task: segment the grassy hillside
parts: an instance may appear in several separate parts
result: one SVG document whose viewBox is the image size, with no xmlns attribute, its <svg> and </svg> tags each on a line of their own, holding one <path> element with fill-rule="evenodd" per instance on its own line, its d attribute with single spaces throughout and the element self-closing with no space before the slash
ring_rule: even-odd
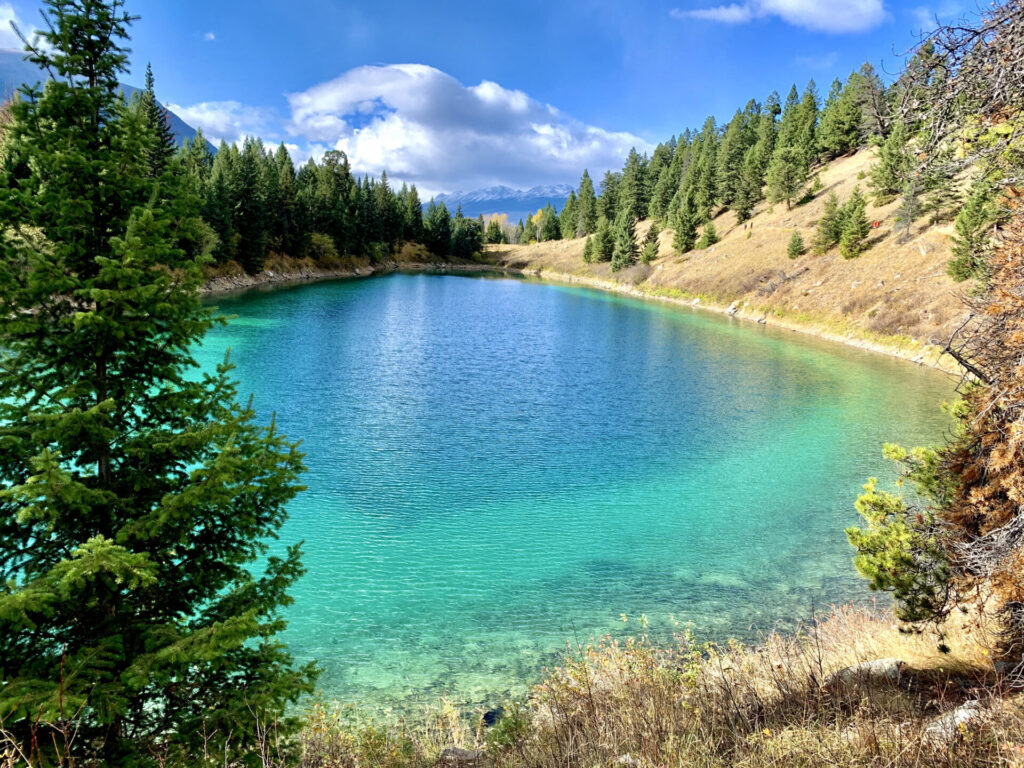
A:
<svg viewBox="0 0 1024 768">
<path fill-rule="evenodd" d="M 613 273 L 608 263 L 586 264 L 581 257 L 585 240 L 554 241 L 524 246 L 489 246 L 484 256 L 498 266 L 588 282 L 613 283 L 649 295 L 691 300 L 698 297 L 701 304 L 723 308 L 739 302 L 735 308 L 741 316 L 815 331 L 823 335 L 877 343 L 934 359 L 937 351 L 924 348 L 935 340 L 943 344 L 967 314 L 961 297 L 971 285 L 954 283 L 945 273 L 952 224 L 931 225 L 926 216 L 915 223 L 911 240 L 900 245 L 894 232 L 896 201 L 881 208 L 868 204 L 867 218 L 881 223 L 872 233 L 871 247 L 857 259 L 845 260 L 835 248 L 823 256 L 809 252 L 794 261 L 787 257 L 787 246 L 793 232 L 798 230 L 809 247 L 828 192 L 835 191 L 842 202 L 859 185 L 866 194 L 866 175 L 874 160 L 874 149 L 835 160 L 820 172 L 823 188 L 811 200 L 788 211 L 784 204 L 759 203 L 750 222 L 739 224 L 730 210 L 713 221 L 721 239 L 716 245 L 679 256 L 672 251 L 672 230 L 662 231 L 658 260 Z M 642 241 L 651 223 L 641 222 L 637 235 Z"/>
</svg>

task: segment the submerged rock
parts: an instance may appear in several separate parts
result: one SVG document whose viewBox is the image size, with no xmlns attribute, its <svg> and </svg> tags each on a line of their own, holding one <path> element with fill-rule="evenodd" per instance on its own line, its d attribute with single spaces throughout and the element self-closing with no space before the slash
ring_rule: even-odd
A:
<svg viewBox="0 0 1024 768">
<path fill-rule="evenodd" d="M 482 717 L 483 724 L 488 727 L 494 726 L 504 715 L 505 713 L 504 707 L 496 707 L 498 708 L 491 709 L 485 712 Z"/>
</svg>

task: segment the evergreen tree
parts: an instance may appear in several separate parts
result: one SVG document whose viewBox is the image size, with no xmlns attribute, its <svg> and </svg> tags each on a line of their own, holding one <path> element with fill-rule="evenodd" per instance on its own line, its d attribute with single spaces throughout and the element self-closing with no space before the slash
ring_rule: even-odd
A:
<svg viewBox="0 0 1024 768">
<path fill-rule="evenodd" d="M 997 220 L 998 211 L 990 186 L 982 179 L 972 187 L 971 192 L 963 208 L 955 219 L 955 233 L 952 239 L 952 258 L 949 263 L 947 270 L 951 277 L 958 282 L 973 278 L 986 279 L 991 228 Z"/>
<path fill-rule="evenodd" d="M 468 260 L 481 250 L 483 245 L 483 228 L 480 220 L 467 218 L 458 214 L 452 226 L 451 247 L 451 253 L 456 259 Z"/>
<path fill-rule="evenodd" d="M 150 175 L 154 178 L 158 178 L 166 170 L 171 159 L 177 152 L 177 142 L 170 127 L 169 116 L 166 110 L 157 100 L 154 89 L 154 79 L 151 66 L 147 64 L 145 79 L 145 86 L 138 103 L 150 130 L 149 146 L 145 149 Z"/>
<path fill-rule="evenodd" d="M 636 241 L 635 222 L 627 208 L 620 212 L 614 228 L 614 244 L 611 262 L 611 271 L 616 271 L 632 265 L 637 262 L 639 254 Z"/>
<path fill-rule="evenodd" d="M 536 224 L 534 221 L 533 217 L 528 217 L 526 221 L 523 229 L 521 242 L 524 244 L 534 243 L 538 241 L 538 232 Z"/>
<path fill-rule="evenodd" d="M 539 231 L 539 241 L 546 241 L 557 240 L 561 238 L 560 222 L 555 209 L 552 204 L 548 203 L 542 211 L 542 216 L 538 225 Z"/>
<path fill-rule="evenodd" d="M 870 63 L 865 63 L 859 71 L 857 95 L 861 113 L 861 135 L 866 139 L 884 140 L 888 133 L 889 117 L 889 107 L 886 97 L 886 88 Z"/>
<path fill-rule="evenodd" d="M 819 106 L 819 101 L 815 83 L 811 79 L 803 92 L 796 119 L 795 146 L 800 152 L 803 162 L 804 176 L 818 157 L 817 129 Z"/>
<path fill-rule="evenodd" d="M 265 151 L 262 142 L 256 137 L 247 137 L 244 142 L 237 164 L 233 194 L 234 228 L 239 236 L 236 252 L 238 261 L 246 271 L 252 274 L 261 271 L 267 255 L 268 216 L 267 193 L 263 171 Z"/>
<path fill-rule="evenodd" d="M 652 222 L 651 226 L 646 237 L 640 258 L 643 263 L 649 263 L 655 260 L 658 255 L 660 230 L 656 222 Z"/>
<path fill-rule="evenodd" d="M 622 172 L 617 191 L 616 209 L 618 213 L 625 211 L 627 215 L 635 221 L 647 216 L 650 199 L 650 191 L 647 178 L 646 160 L 633 148 L 630 152 Z"/>
<path fill-rule="evenodd" d="M 791 237 L 787 249 L 787 254 L 790 259 L 796 259 L 805 253 L 806 249 L 803 239 L 799 231 L 795 231 Z"/>
<path fill-rule="evenodd" d="M 215 321 L 198 298 L 207 254 L 183 249 L 200 225 L 191 179 L 175 158 L 156 181 L 146 151 L 156 143 L 151 124 L 119 98 L 119 76 L 125 71 L 128 16 L 117 1 L 50 0 L 45 45 L 34 51 L 32 61 L 55 75 L 42 92 L 30 89 L 14 104 L 7 132 L 0 202 L 6 227 L 0 237 L 0 539 L 0 717 L 5 733 L 26 753 L 38 751 L 40 764 L 156 765 L 156 754 L 184 764 L 207 748 L 231 763 L 252 749 L 252 718 L 292 728 L 284 708 L 313 687 L 314 669 L 297 669 L 278 638 L 289 586 L 303 573 L 298 547 L 268 558 L 264 542 L 276 535 L 297 490 L 302 455 L 274 429 L 254 425 L 252 410 L 238 405 L 227 363 L 203 379 L 194 375 L 193 349 Z M 57 730 L 73 717 L 74 738 L 64 743 Z M 40 238 L 17 236 L 28 228 Z"/>
<path fill-rule="evenodd" d="M 580 182 L 578 199 L 579 215 L 576 236 L 590 235 L 596 231 L 598 216 L 598 206 L 593 183 L 588 173 L 585 169 Z"/>
<path fill-rule="evenodd" d="M 895 221 L 898 234 L 897 242 L 904 243 L 910 240 L 912 233 L 911 229 L 914 221 L 920 216 L 922 205 L 919 193 L 919 180 L 912 176 L 905 185 L 900 200 L 900 204 L 896 212 Z"/>
<path fill-rule="evenodd" d="M 608 262 L 612 260 L 615 243 L 615 237 L 611 226 L 606 218 L 602 216 L 598 221 L 597 227 L 594 236 L 593 256 L 595 261 L 600 262 Z"/>
<path fill-rule="evenodd" d="M 499 244 L 504 242 L 505 237 L 499 219 L 495 216 L 490 219 L 487 225 L 484 237 L 484 242 L 490 244 Z"/>
<path fill-rule="evenodd" d="M 692 195 L 699 221 L 704 222 L 712 217 L 718 198 L 717 173 L 718 133 L 713 117 L 708 117 L 695 145 L 696 150 L 685 180 L 688 193 Z"/>
<path fill-rule="evenodd" d="M 710 221 L 705 224 L 700 238 L 696 245 L 697 249 L 702 250 L 708 248 L 720 241 L 713 222 Z"/>
<path fill-rule="evenodd" d="M 585 242 L 582 256 L 585 263 L 591 263 L 595 260 L 594 257 L 595 248 L 594 243 L 594 235 L 588 235 Z"/>
<path fill-rule="evenodd" d="M 806 178 L 806 172 L 803 153 L 795 146 L 781 146 L 776 152 L 769 166 L 766 179 L 769 199 L 773 202 L 785 201 L 788 211 L 792 206 L 792 200 L 798 193 Z"/>
<path fill-rule="evenodd" d="M 876 205 L 882 205 L 890 201 L 903 190 L 909 179 L 914 163 L 908 144 L 909 136 L 907 126 L 903 121 L 897 120 L 893 125 L 889 135 L 880 149 L 878 159 L 870 173 L 870 184 Z"/>
<path fill-rule="evenodd" d="M 730 122 L 722 139 L 717 158 L 717 174 L 718 193 L 722 204 L 733 209 L 737 200 L 742 194 L 744 163 L 745 156 L 756 137 L 750 127 L 751 114 L 738 110 Z"/>
<path fill-rule="evenodd" d="M 610 221 L 614 221 L 618 211 L 618 189 L 621 178 L 620 174 L 606 171 L 601 184 L 601 194 L 598 200 L 598 213 Z"/>
<path fill-rule="evenodd" d="M 691 198 L 687 196 L 683 200 L 676 214 L 673 224 L 675 231 L 673 242 L 673 247 L 679 254 L 684 254 L 692 250 L 696 242 L 696 234 L 698 223 L 696 210 Z"/>
<path fill-rule="evenodd" d="M 403 220 L 403 226 L 406 238 L 411 241 L 417 242 L 424 238 L 423 210 L 416 186 L 412 185 L 409 189 L 405 201 Z"/>
<path fill-rule="evenodd" d="M 524 234 L 525 228 L 521 218 L 513 230 L 510 238 L 510 242 L 517 244 L 525 243 L 525 238 Z"/>
<path fill-rule="evenodd" d="M 860 75 L 852 73 L 844 85 L 836 78 L 821 116 L 817 137 L 819 148 L 826 158 L 836 157 L 856 150 L 862 144 L 862 115 Z"/>
<path fill-rule="evenodd" d="M 424 244 L 430 252 L 438 256 L 448 256 L 451 247 L 452 221 L 444 202 L 437 203 L 432 199 L 428 205 L 426 220 L 424 226 Z"/>
<path fill-rule="evenodd" d="M 575 192 L 571 190 L 569 196 L 558 218 L 559 227 L 562 239 L 571 239 L 575 238 L 579 226 L 580 214 L 579 206 Z"/>
<path fill-rule="evenodd" d="M 841 213 L 842 223 L 842 230 L 839 242 L 840 253 L 846 260 L 858 257 L 865 248 L 865 243 L 870 233 L 870 225 L 866 216 L 866 200 L 858 188 L 855 188 L 849 201 L 844 205 Z"/>
<path fill-rule="evenodd" d="M 834 191 L 826 198 L 823 209 L 823 214 L 818 223 L 815 241 L 815 251 L 820 254 L 824 254 L 832 247 L 839 244 L 842 233 L 843 224 L 839 201 Z"/>
</svg>

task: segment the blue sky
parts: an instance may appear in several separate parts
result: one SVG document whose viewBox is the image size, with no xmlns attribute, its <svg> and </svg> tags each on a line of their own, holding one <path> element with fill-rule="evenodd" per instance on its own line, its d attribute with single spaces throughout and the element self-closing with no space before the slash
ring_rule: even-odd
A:
<svg viewBox="0 0 1024 768">
<path fill-rule="evenodd" d="M 133 28 L 133 73 L 125 81 L 140 85 L 146 61 L 153 63 L 159 97 L 213 139 L 237 140 L 248 133 L 288 145 L 299 159 L 336 147 L 346 150 L 356 170 L 416 182 L 427 194 L 501 184 L 520 187 L 552 183 L 575 183 L 584 166 L 595 176 L 621 161 L 631 145 L 644 149 L 688 127 L 699 127 L 708 113 L 726 121 L 739 105 L 814 78 L 823 97 L 834 79 L 870 60 L 880 71 L 897 72 L 904 52 L 936 15 L 946 20 L 977 8 L 971 0 L 638 0 L 578 0 L 498 4 L 467 2 L 293 0 L 287 3 L 264 0 L 128 0 L 128 10 L 143 17 Z M 0 20 L 14 18 L 28 28 L 39 18 L 37 0 L 0 1 Z"/>
</svg>

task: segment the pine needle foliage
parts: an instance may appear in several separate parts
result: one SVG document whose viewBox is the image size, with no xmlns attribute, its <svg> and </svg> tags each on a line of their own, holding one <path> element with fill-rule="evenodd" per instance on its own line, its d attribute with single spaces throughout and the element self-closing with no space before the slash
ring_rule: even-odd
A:
<svg viewBox="0 0 1024 768">
<path fill-rule="evenodd" d="M 201 741 L 228 757 L 248 747 L 252 713 L 288 724 L 285 707 L 313 687 L 315 668 L 297 668 L 276 634 L 285 626 L 279 611 L 290 602 L 287 589 L 303 573 L 298 546 L 267 550 L 286 517 L 285 506 L 301 488 L 302 455 L 276 428 L 256 425 L 251 407 L 239 405 L 228 362 L 200 377 L 190 351 L 217 320 L 198 300 L 204 262 L 197 196 L 176 159 L 154 178 L 148 152 L 159 140 L 146 116 L 120 98 L 118 80 L 126 65 L 128 16 L 119 0 L 47 0 L 46 45 L 32 52 L 32 60 L 55 75 L 42 91 L 28 90 L 12 106 L 0 194 L 0 387 L 0 719 L 11 738 L 45 765 L 62 749 L 64 760 L 79 764 L 144 765 L 200 753 Z M 57 737 L 73 715 L 78 733 L 69 745 Z"/>
</svg>

